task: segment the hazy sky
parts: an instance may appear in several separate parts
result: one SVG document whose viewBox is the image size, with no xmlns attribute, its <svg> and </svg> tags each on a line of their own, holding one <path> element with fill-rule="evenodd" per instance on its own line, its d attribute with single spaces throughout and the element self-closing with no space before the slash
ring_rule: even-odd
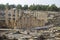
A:
<svg viewBox="0 0 60 40">
<path fill-rule="evenodd" d="M 48 5 L 54 4 L 58 6 L 59 8 L 60 6 L 60 0 L 0 0 L 0 4 L 6 4 L 6 3 L 18 5 L 17 4 L 25 5 L 25 4 L 29 5 L 34 4 L 41 4 L 46 5 L 50 4 Z"/>
</svg>

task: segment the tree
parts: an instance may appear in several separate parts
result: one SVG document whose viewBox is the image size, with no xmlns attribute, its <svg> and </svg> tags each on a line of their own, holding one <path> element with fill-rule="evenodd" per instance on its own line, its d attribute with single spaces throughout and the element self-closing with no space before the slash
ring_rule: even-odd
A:
<svg viewBox="0 0 60 40">
<path fill-rule="evenodd" d="M 44 11 L 48 10 L 49 5 L 43 5 L 41 6 L 43 11 Z"/>
<path fill-rule="evenodd" d="M 58 11 L 60 11 L 60 7 L 59 6 Z"/>
<path fill-rule="evenodd" d="M 5 10 L 5 5 L 1 4 L 0 5 L 0 10 Z"/>
<path fill-rule="evenodd" d="M 36 5 L 36 10 L 41 10 L 41 6 L 40 5 Z"/>
<path fill-rule="evenodd" d="M 14 5 L 9 5 L 10 9 L 12 8 L 16 8 L 16 6 Z"/>
<path fill-rule="evenodd" d="M 29 9 L 32 10 L 41 10 L 45 11 L 48 10 L 49 5 L 34 5 L 34 4 L 30 6 Z"/>
<path fill-rule="evenodd" d="M 30 5 L 29 9 L 32 10 L 36 10 L 36 5 L 32 4 L 34 5 Z"/>
<path fill-rule="evenodd" d="M 22 9 L 22 5 L 18 4 L 16 8 L 18 9 Z"/>
<path fill-rule="evenodd" d="M 49 11 L 57 11 L 58 10 L 56 5 L 54 4 L 53 4 L 49 7 Z"/>
<path fill-rule="evenodd" d="M 52 6 L 46 5 L 34 5 L 36 4 L 30 5 L 28 8 L 28 5 L 24 5 L 24 7 L 21 6 L 23 5 L 18 4 L 17 6 L 13 4 L 14 5 L 10 5 L 7 3 L 6 5 L 2 4 L 0 4 L 0 10 L 5 10 L 7 7 L 9 9 L 14 8 L 26 10 L 30 9 L 31 10 L 36 10 L 49 11 L 60 11 L 60 7 L 59 9 L 55 4 L 50 5 Z M 5 7 L 6 7 L 6 8 L 5 9 Z"/>
<path fill-rule="evenodd" d="M 10 9 L 9 3 L 8 3 L 5 5 L 5 9 Z"/>
<path fill-rule="evenodd" d="M 24 5 L 23 9 L 26 10 L 28 9 L 28 5 Z"/>
</svg>

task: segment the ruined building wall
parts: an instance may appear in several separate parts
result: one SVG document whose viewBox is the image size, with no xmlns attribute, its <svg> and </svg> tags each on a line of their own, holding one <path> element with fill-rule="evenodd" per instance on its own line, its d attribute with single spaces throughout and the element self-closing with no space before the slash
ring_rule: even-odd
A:
<svg viewBox="0 0 60 40">
<path fill-rule="evenodd" d="M 47 21 L 47 13 L 46 12 L 36 11 L 30 11 L 26 10 L 28 11 L 21 10 L 17 11 L 19 10 L 13 9 L 7 10 L 6 8 L 6 15 L 5 13 L 6 23 L 7 25 L 13 28 L 16 27 L 20 28 L 27 27 L 31 27 L 44 26 Z"/>
</svg>

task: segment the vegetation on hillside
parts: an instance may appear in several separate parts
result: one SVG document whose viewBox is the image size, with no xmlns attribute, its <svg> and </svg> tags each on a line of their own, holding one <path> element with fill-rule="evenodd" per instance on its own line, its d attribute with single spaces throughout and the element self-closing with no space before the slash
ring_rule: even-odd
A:
<svg viewBox="0 0 60 40">
<path fill-rule="evenodd" d="M 15 4 L 10 5 L 7 3 L 6 5 L 2 4 L 0 4 L 0 8 L 1 10 L 5 10 L 6 8 L 4 7 L 8 6 L 9 9 L 14 8 L 25 10 L 35 10 L 48 11 L 60 11 L 60 7 L 58 7 L 54 4 L 50 5 L 52 6 L 46 5 L 36 5 L 34 4 L 29 6 L 27 5 L 21 6 L 23 5 L 17 4 L 19 5 L 13 5 Z"/>
</svg>

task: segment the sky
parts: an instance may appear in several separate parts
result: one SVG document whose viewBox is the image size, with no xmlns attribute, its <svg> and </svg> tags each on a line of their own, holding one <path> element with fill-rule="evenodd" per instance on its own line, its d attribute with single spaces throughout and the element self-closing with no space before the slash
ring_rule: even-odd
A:
<svg viewBox="0 0 60 40">
<path fill-rule="evenodd" d="M 21 4 L 22 6 L 25 5 L 29 5 L 36 4 L 34 5 L 39 4 L 46 5 L 50 5 L 54 4 L 59 7 L 60 7 L 60 0 L 0 0 L 0 4 L 7 4 L 5 3 L 14 4 L 16 5 Z"/>
</svg>

